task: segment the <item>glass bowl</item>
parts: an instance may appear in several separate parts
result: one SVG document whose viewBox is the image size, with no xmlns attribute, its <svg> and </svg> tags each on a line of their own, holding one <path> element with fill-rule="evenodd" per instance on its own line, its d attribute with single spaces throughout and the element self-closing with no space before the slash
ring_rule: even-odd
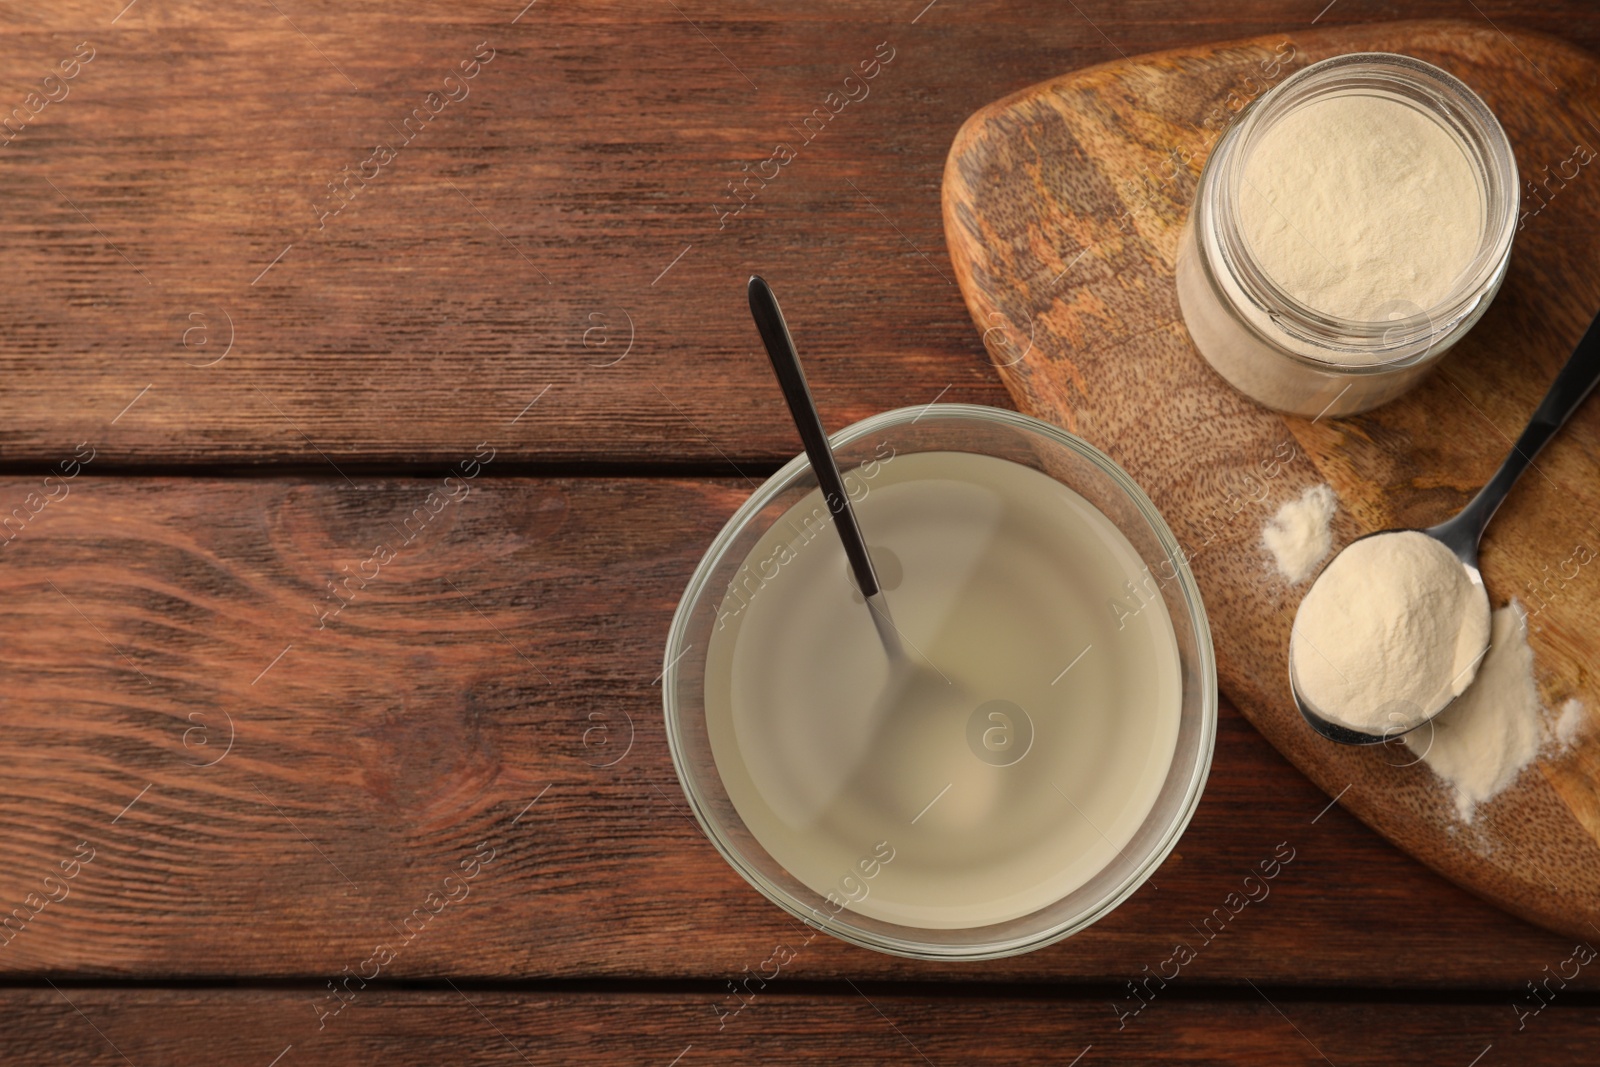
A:
<svg viewBox="0 0 1600 1067">
<path fill-rule="evenodd" d="M 837 885 L 815 888 L 794 875 L 768 851 L 741 815 L 719 768 L 707 705 L 707 668 L 721 612 L 725 613 L 736 584 L 758 588 L 746 560 L 790 508 L 818 490 L 814 472 L 802 454 L 766 481 L 726 523 L 700 562 L 678 606 L 665 647 L 662 683 L 667 736 L 677 775 L 697 821 L 726 861 L 764 896 L 807 924 L 853 944 L 896 955 L 929 959 L 985 959 L 1020 954 L 1069 936 L 1102 917 L 1140 886 L 1172 850 L 1197 805 L 1211 763 L 1217 716 L 1216 670 L 1201 596 L 1176 539 L 1147 496 L 1111 459 L 1090 445 L 1044 422 L 1008 410 L 948 404 L 895 410 L 863 420 L 832 435 L 831 442 L 851 496 L 864 495 L 881 462 L 919 453 L 967 453 L 1010 460 L 1073 491 L 1052 495 L 1087 502 L 1121 535 L 1144 570 L 1125 585 L 1127 612 L 1160 600 L 1175 640 L 1176 727 L 1172 757 L 1163 777 L 1157 761 L 1146 772 L 1154 799 L 1142 820 L 1129 815 L 1127 839 L 1084 851 L 1093 869 L 1076 888 L 1012 918 L 972 925 L 908 924 L 869 915 L 852 906 L 886 854 L 869 855 Z M 857 505 L 871 544 L 869 501 Z M 1096 605 L 1120 626 L 1124 620 L 1109 602 Z M 974 756 L 991 763 L 968 734 Z M 1051 648 L 1064 661 L 1077 649 Z M 892 611 L 895 586 L 885 578 Z M 1044 552 L 1062 551 L 1046 538 Z M 732 685 L 718 678 L 713 691 Z"/>
</svg>

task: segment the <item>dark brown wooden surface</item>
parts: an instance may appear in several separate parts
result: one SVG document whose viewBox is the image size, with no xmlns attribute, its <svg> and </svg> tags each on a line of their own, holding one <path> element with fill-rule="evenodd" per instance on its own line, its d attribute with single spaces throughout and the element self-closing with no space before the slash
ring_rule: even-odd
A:
<svg viewBox="0 0 1600 1067">
<path fill-rule="evenodd" d="M 934 398 L 1008 404 L 954 284 L 939 217 L 939 179 L 954 131 L 979 106 L 1043 79 L 1118 56 L 1255 33 L 1402 16 L 1480 17 L 1468 4 L 1137 3 L 645 4 L 498 4 L 73 2 L 0 13 L 0 114 L 17 105 L 85 39 L 96 56 L 0 153 L 9 195 L 1 201 L 0 514 L 10 514 L 86 441 L 96 458 L 0 552 L 0 901 L 15 909 L 87 841 L 95 856 L 1 953 L 4 1063 L 674 1062 L 1071 1062 L 1134 1062 L 1323 1063 L 1428 1063 L 1580 1063 L 1594 1044 L 1589 968 L 1518 1034 L 1514 1008 L 1573 948 L 1451 886 L 1356 823 L 1224 706 L 1213 778 L 1191 829 L 1151 884 L 1082 936 L 1018 960 L 955 967 L 884 958 L 818 937 L 719 1034 L 726 985 L 802 934 L 729 871 L 686 817 L 664 746 L 655 678 L 672 606 L 705 544 L 759 476 L 798 448 L 743 311 L 743 278 L 760 269 L 784 298 L 828 425 Z M 719 232 L 713 205 L 882 40 L 897 56 L 742 215 Z M 1297 851 L 1267 900 L 1240 913 L 1137 1019 L 1116 1030 L 1127 982 L 1159 967 L 1278 841 Z M 319 232 L 313 206 L 485 39 L 496 57 L 352 205 Z M 485 440 L 497 457 L 324 631 L 316 627 L 327 580 L 361 564 Z M 1480 5 L 1483 17 L 1600 48 L 1600 13 L 1580 3 Z M 325 982 L 404 941 L 374 987 L 317 1031 Z M 409 941 L 398 926 L 439 891 L 486 840 L 495 858 Z"/>
<path fill-rule="evenodd" d="M 511 456 L 566 462 L 777 462 L 799 450 L 743 309 L 742 281 L 759 269 L 784 299 L 829 424 L 935 398 L 1008 404 L 954 285 L 938 211 L 943 158 L 962 120 L 993 99 L 1077 67 L 1180 44 L 1306 27 L 1317 13 L 1294 4 L 936 3 L 829 3 L 801 10 L 743 1 L 705 7 L 636 2 L 568 7 L 542 0 L 510 25 L 521 4 L 506 0 L 398 10 L 378 2 L 235 5 L 139 1 L 112 26 L 115 2 L 73 0 L 6 17 L 0 52 L 11 108 L 84 39 L 97 56 L 4 150 L 9 194 L 0 205 L 9 276 L 0 293 L 0 376 L 7 385 L 0 458 L 51 461 L 88 435 L 104 440 L 104 464 L 450 462 L 546 388 L 546 418 L 506 441 Z M 715 207 L 782 139 L 885 40 L 896 56 L 740 216 L 720 230 Z M 485 39 L 497 55 L 346 210 L 317 228 L 329 181 L 353 171 Z M 1600 45 L 1600 18 L 1584 4 L 1489 3 L 1486 17 Z M 1318 24 L 1408 16 L 1478 16 L 1457 0 L 1395 6 L 1338 0 Z M 231 331 L 236 345 L 220 364 L 207 363 Z M 108 425 L 147 384 L 151 390 L 113 426 Z M 631 317 L 635 345 L 618 359 Z"/>
<path fill-rule="evenodd" d="M 391 978 L 712 978 L 757 968 L 777 944 L 809 937 L 730 871 L 691 821 L 666 750 L 656 677 L 672 608 L 702 549 L 748 490 L 741 481 L 490 479 L 482 475 L 320 630 L 319 585 L 388 542 L 440 480 L 80 479 L 0 553 L 0 666 L 6 686 L 0 806 L 7 835 L 0 901 L 19 903 L 86 840 L 95 857 L 0 953 L 0 975 L 185 979 L 333 975 L 362 961 L 486 840 L 497 857 L 384 971 Z M 1356 825 L 1227 707 L 1210 781 L 1193 827 L 1149 885 L 1087 932 L 1027 957 L 982 963 L 930 965 L 862 951 L 819 936 L 786 971 L 799 978 L 1124 981 L 1211 932 L 1189 974 L 1234 983 L 1245 977 L 1282 986 L 1515 987 L 1569 955 L 1569 941 L 1513 920 L 1445 882 Z M 1283 844 L 1295 854 L 1263 902 L 1204 926 L 1246 874 Z M 0 500 L 23 495 L 34 479 L 2 478 Z M 1414 921 L 1423 902 L 1435 921 Z"/>
<path fill-rule="evenodd" d="M 356 986 L 338 1016 L 321 1018 L 313 990 L 231 991 L 117 990 L 65 987 L 0 995 L 9 1023 L 5 1040 L 20 1062 L 67 1062 L 84 1065 L 233 1062 L 262 1065 L 377 1063 L 564 1064 L 594 1062 L 667 1065 L 675 1063 L 1005 1064 L 1075 1063 L 1338 1065 L 1344 1067 L 1474 1063 L 1590 1063 L 1600 1030 L 1593 1008 L 1551 1004 L 1517 1031 L 1517 1019 L 1505 1003 L 1437 1004 L 1396 999 L 1312 1002 L 1242 988 L 1241 996 L 1210 1002 L 1155 996 L 1139 1015 L 1120 1021 L 1103 998 L 1042 993 L 1030 997 L 950 996 L 840 983 L 839 990 L 779 989 L 776 981 L 719 1030 L 716 990 L 623 993 L 485 992 L 469 986 L 405 994 Z"/>
<path fill-rule="evenodd" d="M 1274 573 L 1260 530 L 1279 504 L 1326 482 L 1340 497 L 1334 546 L 1378 530 L 1427 527 L 1459 511 L 1497 467 L 1600 305 L 1600 284 L 1578 265 L 1600 260 L 1600 184 L 1547 178 L 1546 166 L 1600 140 L 1600 61 L 1558 39 L 1496 28 L 1480 19 L 1410 22 L 1292 32 L 1123 60 L 1046 82 L 986 108 L 965 124 L 950 154 L 943 205 L 955 269 L 979 327 L 1004 322 L 984 335 L 1022 409 L 1101 442 L 1152 495 L 1188 553 L 1211 620 L 1221 686 L 1270 741 L 1333 796 L 1413 855 L 1518 914 L 1579 939 L 1600 929 L 1600 737 L 1586 725 L 1570 751 L 1554 748 L 1465 825 L 1449 788 L 1401 746 L 1334 746 L 1308 729 L 1293 703 L 1285 672 L 1292 619 L 1309 584 L 1289 585 Z M 1526 196 L 1507 280 L 1482 320 L 1415 391 L 1364 416 L 1298 418 L 1279 415 L 1243 397 L 1206 364 L 1182 324 L 1173 273 L 1180 235 L 1204 160 L 1238 101 L 1321 59 L 1359 51 L 1393 51 L 1438 64 L 1472 86 L 1498 116 L 1534 196 Z M 1541 700 L 1557 710 L 1569 699 L 1600 709 L 1600 608 L 1575 580 L 1547 599 L 1530 594 L 1600 528 L 1600 401 L 1581 407 L 1499 512 L 1482 549 L 1483 574 L 1495 608 L 1518 596 L 1537 617 L 1529 632 Z"/>
</svg>

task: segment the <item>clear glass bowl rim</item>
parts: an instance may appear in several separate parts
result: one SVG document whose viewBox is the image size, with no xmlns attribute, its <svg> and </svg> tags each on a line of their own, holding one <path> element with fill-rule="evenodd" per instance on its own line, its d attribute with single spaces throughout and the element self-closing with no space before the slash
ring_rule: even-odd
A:
<svg viewBox="0 0 1600 1067">
<path fill-rule="evenodd" d="M 701 558 L 675 610 L 663 656 L 662 688 L 667 740 L 677 778 L 700 828 L 726 862 L 764 897 L 812 928 L 820 929 L 848 943 L 894 955 L 929 960 L 983 960 L 1018 955 L 1064 939 L 1098 921 L 1139 888 L 1175 848 L 1198 806 L 1213 758 L 1217 726 L 1218 698 L 1215 656 L 1207 617 L 1198 587 L 1179 542 L 1144 490 L 1110 457 L 1087 442 L 1047 422 L 1010 410 L 970 404 L 935 404 L 886 410 L 828 435 L 834 451 L 865 436 L 930 417 L 987 422 L 1034 434 L 1076 453 L 1110 478 L 1134 505 L 1173 564 L 1194 637 L 1201 679 L 1200 732 L 1197 758 L 1185 786 L 1182 804 L 1157 842 L 1115 889 L 1077 916 L 1038 931 L 985 943 L 953 945 L 888 936 L 838 921 L 848 910 L 824 922 L 751 865 L 725 840 L 700 795 L 678 740 L 681 711 L 677 703 L 677 666 L 693 610 L 734 539 L 761 510 L 811 468 L 803 452 L 768 478 L 730 517 Z"/>
</svg>

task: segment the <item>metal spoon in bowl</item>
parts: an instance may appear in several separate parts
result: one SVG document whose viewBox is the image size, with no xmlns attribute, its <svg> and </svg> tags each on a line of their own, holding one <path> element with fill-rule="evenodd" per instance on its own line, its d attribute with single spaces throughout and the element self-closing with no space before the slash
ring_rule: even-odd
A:
<svg viewBox="0 0 1600 1067">
<path fill-rule="evenodd" d="M 889 615 L 887 604 L 825 432 L 808 387 L 794 344 L 774 294 L 762 277 L 753 275 L 748 282 L 748 295 L 751 312 L 757 326 L 843 546 L 858 587 L 871 612 L 875 626 L 892 661 L 905 659 L 900 639 Z"/>
<path fill-rule="evenodd" d="M 1534 457 L 1567 421 L 1600 380 L 1600 315 L 1591 323 L 1511 451 L 1492 478 L 1458 515 L 1443 523 L 1420 531 L 1444 544 L 1460 560 L 1470 581 L 1481 588 L 1484 584 L 1478 565 L 1479 542 L 1491 518 Z M 1303 695 L 1294 671 L 1294 644 L 1298 624 L 1291 633 L 1289 680 L 1297 707 L 1310 726 L 1323 736 L 1338 743 L 1360 745 L 1381 743 L 1428 723 L 1456 699 L 1449 695 L 1414 723 L 1376 735 L 1353 729 L 1321 715 Z M 1477 660 L 1487 651 L 1487 641 Z"/>
</svg>

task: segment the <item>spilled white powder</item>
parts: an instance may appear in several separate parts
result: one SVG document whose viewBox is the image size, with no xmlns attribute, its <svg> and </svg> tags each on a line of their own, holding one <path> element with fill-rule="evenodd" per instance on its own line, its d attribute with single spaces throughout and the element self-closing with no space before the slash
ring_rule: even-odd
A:
<svg viewBox="0 0 1600 1067">
<path fill-rule="evenodd" d="M 1584 706 L 1575 698 L 1570 698 L 1562 705 L 1561 712 L 1554 729 L 1556 738 L 1564 750 L 1572 748 L 1580 738 L 1588 732 L 1587 716 Z"/>
<path fill-rule="evenodd" d="M 1476 254 L 1485 209 L 1475 170 L 1451 133 L 1411 105 L 1386 97 L 1353 94 L 1320 98 L 1291 111 L 1260 134 L 1243 166 L 1238 208 L 1244 236 L 1264 272 L 1295 298 L 1326 315 L 1369 322 L 1414 315 L 1435 306 L 1447 296 Z"/>
<path fill-rule="evenodd" d="M 1533 655 L 1527 640 L 1526 611 L 1514 601 L 1493 614 L 1492 644 L 1471 686 L 1430 724 L 1405 735 L 1404 740 L 1453 790 L 1458 814 L 1464 822 L 1472 822 L 1477 806 L 1505 790 L 1537 755 L 1546 735 L 1541 704 L 1533 674 Z M 1578 702 L 1568 701 L 1569 709 Z"/>
<path fill-rule="evenodd" d="M 1337 496 L 1328 485 L 1318 485 L 1307 489 L 1297 498 L 1285 502 L 1263 529 L 1262 542 L 1272 554 L 1279 573 L 1292 585 L 1308 579 L 1331 549 L 1331 521 L 1337 509 Z"/>
<path fill-rule="evenodd" d="M 1490 611 L 1484 588 L 1471 582 L 1460 562 L 1442 543 L 1418 531 L 1397 531 L 1364 538 L 1349 545 L 1324 569 L 1298 609 L 1291 642 L 1291 666 L 1299 693 L 1326 718 L 1371 735 L 1391 735 L 1424 719 L 1470 685 L 1490 632 Z"/>
</svg>

